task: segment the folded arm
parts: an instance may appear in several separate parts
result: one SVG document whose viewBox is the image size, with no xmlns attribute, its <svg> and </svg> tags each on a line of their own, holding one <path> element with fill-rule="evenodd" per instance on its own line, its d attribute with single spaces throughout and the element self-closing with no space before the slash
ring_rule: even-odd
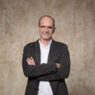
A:
<svg viewBox="0 0 95 95">
<path fill-rule="evenodd" d="M 41 81 L 41 80 L 44 81 L 48 81 L 57 80 L 61 80 L 67 78 L 69 76 L 70 68 L 70 57 L 69 52 L 67 47 L 64 52 L 63 50 L 63 52 L 60 57 L 60 67 L 57 71 L 57 72 L 53 74 L 49 74 L 44 76 L 42 76 L 38 78 L 37 79 Z"/>
<path fill-rule="evenodd" d="M 67 47 L 66 46 L 65 50 L 62 51 L 60 58 L 60 62 L 59 64 L 55 63 L 46 64 L 42 63 L 44 64 L 35 65 L 38 63 L 35 63 L 34 59 L 32 57 L 32 61 L 33 61 L 31 65 L 31 60 L 29 59 L 30 55 L 29 57 L 29 51 L 26 50 L 28 50 L 25 46 L 24 50 L 23 57 L 22 61 L 23 69 L 25 76 L 33 78 L 31 77 L 36 77 L 39 81 L 43 80 L 41 81 L 46 81 L 59 80 L 67 78 L 69 76 L 70 68 L 70 57 L 69 52 Z"/>
<path fill-rule="evenodd" d="M 27 46 L 26 48 L 25 46 L 22 60 L 22 65 L 25 76 L 29 77 L 33 78 L 31 77 L 37 77 L 35 78 L 42 76 L 55 73 L 55 71 L 56 73 L 58 69 L 57 68 L 56 64 L 51 64 L 53 63 L 49 64 L 43 64 L 45 63 L 37 65 L 35 64 L 37 63 L 33 63 L 31 66 L 31 61 L 29 65 L 27 60 L 29 60 L 27 58 L 31 57 L 29 55 L 30 51 L 29 53 Z"/>
</svg>

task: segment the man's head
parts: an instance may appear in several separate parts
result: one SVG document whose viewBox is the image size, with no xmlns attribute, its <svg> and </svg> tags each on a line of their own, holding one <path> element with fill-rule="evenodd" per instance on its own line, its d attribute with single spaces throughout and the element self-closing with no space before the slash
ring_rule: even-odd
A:
<svg viewBox="0 0 95 95">
<path fill-rule="evenodd" d="M 51 16 L 45 15 L 46 16 L 42 16 L 39 20 L 38 26 L 40 35 L 40 39 L 45 40 L 50 40 L 51 39 L 53 34 L 54 34 L 55 28 L 55 21 L 54 20 Z"/>
</svg>

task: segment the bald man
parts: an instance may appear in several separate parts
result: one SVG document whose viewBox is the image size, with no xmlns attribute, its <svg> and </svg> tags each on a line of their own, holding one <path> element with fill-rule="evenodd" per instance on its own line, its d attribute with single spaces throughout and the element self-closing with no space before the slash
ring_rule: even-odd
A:
<svg viewBox="0 0 95 95">
<path fill-rule="evenodd" d="M 68 95 L 68 92 L 67 87 L 65 81 L 66 78 L 68 78 L 70 70 L 70 57 L 67 45 L 63 43 L 55 41 L 52 37 L 55 32 L 55 21 L 51 16 L 45 15 L 46 16 L 42 16 L 39 20 L 38 26 L 38 30 L 40 37 L 37 41 L 30 43 L 29 43 L 24 47 L 22 63 L 24 73 L 27 78 L 28 76 L 28 80 L 25 95 Z"/>
</svg>

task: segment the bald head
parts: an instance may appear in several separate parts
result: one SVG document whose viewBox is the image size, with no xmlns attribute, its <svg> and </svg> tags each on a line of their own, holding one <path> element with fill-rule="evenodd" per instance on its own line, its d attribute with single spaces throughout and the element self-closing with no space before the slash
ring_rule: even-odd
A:
<svg viewBox="0 0 95 95">
<path fill-rule="evenodd" d="M 39 20 L 38 24 L 40 27 L 40 23 L 42 19 L 46 18 L 50 18 L 51 19 L 53 23 L 53 27 L 55 28 L 55 21 L 52 17 L 48 15 L 43 15 L 45 16 L 41 16 Z"/>
</svg>

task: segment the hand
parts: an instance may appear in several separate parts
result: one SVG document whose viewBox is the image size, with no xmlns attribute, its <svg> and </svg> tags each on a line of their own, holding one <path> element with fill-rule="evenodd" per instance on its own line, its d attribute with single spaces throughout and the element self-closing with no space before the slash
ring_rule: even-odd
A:
<svg viewBox="0 0 95 95">
<path fill-rule="evenodd" d="M 58 63 L 56 63 L 57 68 L 60 68 L 60 64 Z"/>
<path fill-rule="evenodd" d="M 26 60 L 29 66 L 30 65 L 36 65 L 34 60 L 31 56 L 30 58 L 26 58 L 28 59 Z"/>
</svg>

